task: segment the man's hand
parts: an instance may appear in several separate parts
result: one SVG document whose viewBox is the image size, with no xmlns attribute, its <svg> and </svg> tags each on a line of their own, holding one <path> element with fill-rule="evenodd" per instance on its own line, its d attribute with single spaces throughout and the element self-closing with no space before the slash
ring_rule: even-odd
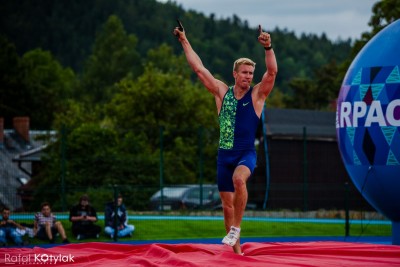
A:
<svg viewBox="0 0 400 267">
<path fill-rule="evenodd" d="M 178 20 L 177 19 L 178 26 L 174 29 L 173 33 L 179 40 L 180 42 L 184 37 L 185 35 L 184 34 L 185 32 L 183 27 L 180 21 Z"/>
<path fill-rule="evenodd" d="M 259 33 L 258 40 L 261 45 L 263 45 L 263 47 L 270 47 L 271 45 L 271 41 L 270 34 L 266 32 L 263 32 L 261 28 L 261 26 L 260 24 L 258 29 Z"/>
</svg>

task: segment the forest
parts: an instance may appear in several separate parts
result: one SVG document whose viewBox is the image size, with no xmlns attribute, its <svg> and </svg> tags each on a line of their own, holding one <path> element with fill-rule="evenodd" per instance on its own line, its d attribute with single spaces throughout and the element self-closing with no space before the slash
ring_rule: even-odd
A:
<svg viewBox="0 0 400 267">
<path fill-rule="evenodd" d="M 61 99 L 93 97 L 90 101 L 94 103 L 107 101 L 111 98 L 108 91 L 102 88 L 123 79 L 129 72 L 133 80 L 143 74 L 145 64 L 149 61 L 148 56 L 149 51 L 165 46 L 172 50 L 172 55 L 181 55 L 182 49 L 175 37 L 171 34 L 178 18 L 183 22 L 189 39 L 207 67 L 216 75 L 228 83 L 232 82 L 231 66 L 234 60 L 244 56 L 254 59 L 259 66 L 255 74 L 255 81 L 260 80 L 264 69 L 263 51 L 257 42 L 257 29 L 249 27 L 247 23 L 234 14 L 230 19 L 217 20 L 213 14 L 208 17 L 192 10 L 186 11 L 173 2 L 161 3 L 151 0 L 121 0 L 117 1 L 97 0 L 82 1 L 72 0 L 44 0 L 39 3 L 35 1 L 18 0 L 2 2 L 0 11 L 2 15 L 0 20 L 4 45 L 3 50 L 9 45 L 15 48 L 14 55 L 4 51 L 16 65 L 17 57 L 21 56 L 22 65 L 36 56 L 45 57 L 51 62 L 41 64 L 59 64 L 62 87 L 57 86 L 60 93 L 53 93 L 50 97 L 62 95 Z M 327 68 L 337 72 L 340 65 L 351 55 L 351 40 L 333 42 L 324 35 L 302 35 L 298 37 L 292 32 L 279 28 L 270 30 L 273 37 L 279 68 L 274 95 L 271 99 L 271 105 L 281 107 L 329 109 L 329 104 L 335 98 L 340 86 L 340 81 L 335 81 L 336 73 L 329 73 L 332 77 L 323 77 L 331 79 L 326 86 L 314 95 L 321 94 L 317 99 L 296 99 L 295 90 L 308 82 L 317 80 L 322 68 Z M 24 101 L 14 94 L 3 98 L 2 108 L 6 109 L 5 118 L 11 113 L 38 110 L 37 106 L 43 103 L 43 97 L 50 106 L 47 110 L 59 109 L 58 99 L 48 99 L 45 94 L 32 96 L 35 89 L 26 88 L 31 100 L 27 103 L 15 103 L 16 98 Z M 44 118 L 41 114 L 31 116 L 34 128 L 49 128 L 54 118 Z M 166 71 L 172 72 L 175 67 L 168 63 L 168 59 L 163 59 Z M 12 65 L 8 65 L 8 71 L 15 71 Z M 27 70 L 25 76 L 34 75 Z M 187 62 L 182 62 L 182 67 L 187 67 Z M 194 82 L 196 77 L 190 76 Z M 26 81 L 33 77 L 25 77 Z M 5 103 L 13 103 L 12 107 Z M 21 85 L 12 85 L 21 88 Z"/>
<path fill-rule="evenodd" d="M 113 183 L 134 185 L 157 184 L 160 152 L 160 129 L 163 129 L 165 165 L 171 166 L 165 174 L 165 183 L 194 183 L 198 176 L 198 150 L 200 145 L 205 159 L 203 172 L 206 181 L 212 182 L 215 176 L 215 156 L 218 137 L 218 125 L 214 101 L 192 73 L 182 53 L 181 45 L 172 34 L 178 18 L 182 21 L 187 35 L 192 45 L 214 76 L 229 84 L 233 83 L 232 72 L 233 61 L 240 57 L 251 57 L 257 64 L 254 80 L 259 81 L 265 69 L 264 51 L 257 41 L 257 29 L 251 27 L 237 15 L 224 19 L 216 19 L 214 13 L 208 16 L 192 10 L 185 10 L 173 1 L 162 3 L 152 0 L 86 0 L 45 0 L 39 1 L 14 0 L 0 2 L 0 117 L 4 118 L 5 128 L 10 128 L 13 117 L 26 116 L 30 118 L 31 129 L 44 130 L 56 130 L 61 136 L 48 149 L 48 157 L 44 159 L 44 171 L 36 178 L 39 182 L 38 194 L 48 187 L 60 184 L 60 161 L 67 159 L 66 173 L 68 186 L 88 188 Z M 386 25 L 400 17 L 399 0 L 382 0 L 374 5 L 370 22 L 371 32 L 360 33 L 359 40 L 330 40 L 324 35 L 302 34 L 298 36 L 284 28 L 268 29 L 272 37 L 279 67 L 275 88 L 265 104 L 269 107 L 326 110 L 335 110 L 335 101 L 348 66 L 362 46 Z M 62 159 L 60 153 L 61 140 L 66 141 L 67 147 Z"/>
</svg>

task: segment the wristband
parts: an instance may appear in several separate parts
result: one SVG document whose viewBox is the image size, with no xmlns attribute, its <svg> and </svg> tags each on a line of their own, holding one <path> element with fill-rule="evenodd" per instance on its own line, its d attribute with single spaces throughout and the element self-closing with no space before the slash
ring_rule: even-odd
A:
<svg viewBox="0 0 400 267">
<path fill-rule="evenodd" d="M 268 51 L 266 50 L 271 50 L 273 48 L 271 43 L 270 46 L 266 47 L 264 47 L 265 50 Z"/>
</svg>

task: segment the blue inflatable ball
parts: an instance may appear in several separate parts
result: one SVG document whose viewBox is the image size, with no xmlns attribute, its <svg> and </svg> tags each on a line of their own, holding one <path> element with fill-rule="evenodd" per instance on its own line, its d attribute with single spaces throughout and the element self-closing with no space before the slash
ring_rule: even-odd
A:
<svg viewBox="0 0 400 267">
<path fill-rule="evenodd" d="M 397 20 L 383 29 L 366 44 L 353 61 L 348 70 L 342 84 L 338 98 L 336 126 L 338 142 L 341 155 L 348 173 L 355 185 L 364 197 L 373 207 L 395 223 L 397 228 L 400 224 L 400 20 Z"/>
</svg>

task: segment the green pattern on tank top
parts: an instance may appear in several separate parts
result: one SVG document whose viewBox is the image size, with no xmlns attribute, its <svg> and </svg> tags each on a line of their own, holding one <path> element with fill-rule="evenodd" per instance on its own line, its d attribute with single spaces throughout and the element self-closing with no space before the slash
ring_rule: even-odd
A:
<svg viewBox="0 0 400 267">
<path fill-rule="evenodd" d="M 224 98 L 222 107 L 220 113 L 219 117 L 220 131 L 220 140 L 219 147 L 223 149 L 232 149 L 234 144 L 235 119 L 236 115 L 237 104 L 238 100 L 234 96 L 232 87 L 230 87 Z"/>
</svg>

